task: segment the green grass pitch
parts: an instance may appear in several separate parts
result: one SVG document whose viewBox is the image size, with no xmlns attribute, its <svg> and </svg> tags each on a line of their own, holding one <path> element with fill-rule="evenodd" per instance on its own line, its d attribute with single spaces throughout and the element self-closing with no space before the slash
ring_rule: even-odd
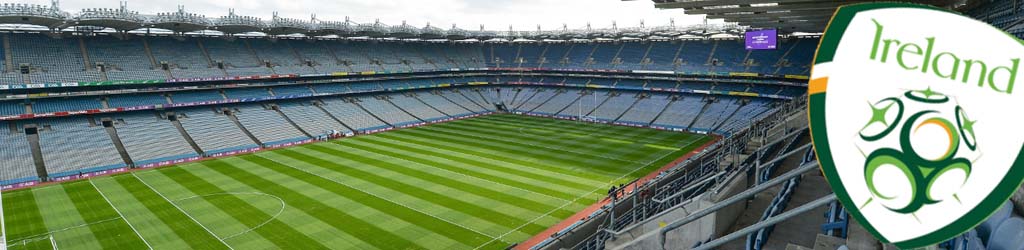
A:
<svg viewBox="0 0 1024 250">
<path fill-rule="evenodd" d="M 500 249 L 533 236 L 604 197 L 608 187 L 639 178 L 711 140 L 709 136 L 512 115 L 492 115 L 476 118 L 180 165 L 13 191 L 2 193 L 8 248 L 13 249 L 351 249 Z"/>
</svg>

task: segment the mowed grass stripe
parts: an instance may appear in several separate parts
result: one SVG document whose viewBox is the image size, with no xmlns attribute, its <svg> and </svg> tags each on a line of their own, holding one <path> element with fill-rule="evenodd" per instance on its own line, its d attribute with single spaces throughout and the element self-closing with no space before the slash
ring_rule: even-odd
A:
<svg viewBox="0 0 1024 250">
<path fill-rule="evenodd" d="M 117 175 L 109 177 L 103 177 L 90 179 L 87 181 L 96 186 L 97 192 L 109 199 L 109 204 L 115 209 L 121 212 L 123 219 L 137 230 L 139 235 L 143 238 L 155 249 L 186 249 L 190 247 L 184 238 L 180 237 L 163 219 L 159 217 L 157 211 L 151 211 L 139 200 L 134 196 L 124 187 L 116 181 L 116 178 L 134 178 L 130 176 L 124 177 L 124 175 Z"/>
<path fill-rule="evenodd" d="M 502 166 L 508 166 L 509 171 L 526 171 L 530 173 L 544 173 L 550 176 L 558 177 L 562 182 L 571 181 L 586 185 L 600 185 L 609 179 L 609 175 L 583 171 L 575 171 L 568 168 L 578 168 L 578 166 L 566 166 L 545 162 L 541 159 L 526 155 L 517 155 L 502 148 L 493 146 L 474 143 L 466 143 L 447 141 L 441 143 L 437 140 L 444 140 L 445 137 L 430 136 L 408 130 L 401 130 L 364 138 L 376 142 L 387 140 L 393 144 L 398 144 L 416 147 L 423 147 L 435 149 L 446 156 L 456 157 L 462 159 L 472 159 L 487 163 L 479 167 L 486 169 L 491 168 L 491 165 Z"/>
<path fill-rule="evenodd" d="M 524 133 L 536 133 L 540 131 L 545 132 L 532 135 L 538 137 L 547 137 L 551 135 L 557 138 L 583 138 L 617 143 L 622 144 L 626 143 L 659 149 L 670 148 L 677 148 L 686 146 L 692 137 L 704 135 L 652 129 L 639 129 L 630 127 L 601 124 L 581 124 L 576 122 L 553 119 L 549 121 L 538 121 L 532 122 L 528 120 L 520 122 L 506 118 L 499 117 L 492 119 L 475 119 L 471 121 L 494 124 L 504 124 L 504 126 L 524 126 Z M 579 128 L 586 125 L 593 126 L 588 128 Z M 630 133 L 622 133 L 623 128 Z M 588 132 L 590 133 L 581 133 L 581 131 Z"/>
<path fill-rule="evenodd" d="M 327 223 L 340 223 L 340 220 L 327 220 L 322 213 L 308 213 L 305 208 L 297 208 L 282 198 L 286 203 L 285 210 L 276 218 L 291 227 L 316 240 L 327 246 L 344 249 L 375 249 L 375 247 L 361 240 L 354 236 L 336 228 L 339 225 L 332 225 Z M 215 170 L 201 163 L 191 163 L 180 167 L 197 176 L 202 176 L 204 180 L 220 188 L 231 192 L 262 193 L 259 189 L 238 181 Z M 260 168 L 254 164 L 244 161 L 240 163 L 231 163 L 242 167 Z M 335 209 L 351 212 L 355 210 L 349 207 L 335 206 Z M 244 249 L 250 243 L 246 242 L 238 245 L 238 249 Z M 317 200 L 314 192 L 310 191 L 305 194 Z M 270 210 L 264 208 L 265 213 L 276 212 L 276 208 Z M 284 187 L 289 183 L 276 182 Z M 243 239 L 236 240 L 232 238 L 233 244 Z M 327 202 L 327 198 L 320 201 Z M 313 210 L 319 212 L 324 210 Z"/>
<path fill-rule="evenodd" d="M 75 246 L 82 249 L 95 248 L 102 248 L 99 242 L 92 232 L 90 228 L 64 190 L 61 186 L 55 186 L 55 188 L 50 188 L 33 190 L 35 193 L 35 198 L 44 221 L 55 240 L 59 245 L 70 246 Z"/>
<path fill-rule="evenodd" d="M 386 230 L 376 224 L 406 227 L 414 225 L 434 233 L 439 237 L 455 240 L 465 245 L 473 245 L 490 238 L 467 231 L 449 230 L 434 231 L 429 229 L 440 227 L 451 229 L 451 227 L 437 226 L 443 222 L 362 192 L 292 168 L 259 155 L 248 155 L 238 158 L 263 168 L 271 173 L 300 182 L 305 186 L 317 187 L 374 211 L 368 213 L 364 212 L 351 214 L 342 211 L 309 197 L 255 174 L 254 169 L 243 168 L 230 164 L 219 166 L 214 170 L 257 188 L 266 193 L 274 194 L 282 198 L 299 199 L 288 203 L 300 208 L 318 210 L 327 210 L 328 213 L 318 218 L 331 220 L 328 223 L 378 248 L 385 249 L 411 249 L 430 248 L 423 242 L 414 242 L 407 237 L 423 237 L 423 235 L 407 235 L 400 231 Z M 378 216 L 377 213 L 392 217 L 401 223 L 390 222 L 387 217 L 363 217 L 367 216 Z M 457 234 L 457 237 L 448 237 L 440 234 Z"/>
<path fill-rule="evenodd" d="M 348 167 L 291 149 L 274 152 L 317 166 L 320 166 L 394 190 L 410 196 L 417 197 L 441 206 L 446 207 L 497 224 L 513 228 L 527 223 L 526 228 L 536 228 L 545 229 L 540 225 L 529 223 L 523 219 L 508 215 L 501 211 L 497 211 L 469 202 L 450 197 L 445 194 L 438 193 L 396 180 L 380 176 L 374 173 Z M 352 159 L 376 165 L 398 165 L 392 163 L 379 161 L 356 155 L 352 155 Z M 308 145 L 310 149 L 317 150 L 330 151 L 318 145 Z"/>
<path fill-rule="evenodd" d="M 179 185 L 173 180 L 159 173 L 163 169 L 158 169 L 151 171 L 136 172 L 135 176 L 145 184 L 147 184 L 160 194 L 187 214 L 199 224 L 205 226 L 216 237 L 222 239 L 233 248 L 240 249 L 241 245 L 232 244 L 240 241 L 249 244 L 259 244 L 269 246 L 274 244 L 255 233 L 244 235 L 240 237 L 234 237 L 232 242 L 227 242 L 227 237 L 237 233 L 248 229 L 248 227 L 227 212 L 218 208 L 213 204 L 200 197 L 188 189 Z"/>
<path fill-rule="evenodd" d="M 689 136 L 690 134 L 652 129 L 639 129 L 630 127 L 604 124 L 586 123 L 556 119 L 539 118 L 527 116 L 523 117 L 517 116 L 512 116 L 496 115 L 470 120 L 476 122 L 484 122 L 494 124 L 500 124 L 530 128 L 548 131 L 556 131 L 560 133 L 570 134 L 569 137 L 595 137 L 635 142 L 636 143 L 669 144 L 663 146 L 679 145 L 674 143 L 678 136 Z M 608 131 L 640 131 L 647 135 L 660 135 L 652 138 L 636 138 L 614 133 L 608 133 Z"/>
<path fill-rule="evenodd" d="M 443 185 L 479 196 L 490 198 L 517 205 L 530 210 L 543 213 L 556 209 L 567 201 L 539 193 L 527 191 L 518 186 L 501 183 L 442 168 L 441 166 L 458 166 L 467 169 L 478 168 L 480 167 L 436 156 L 440 154 L 425 155 L 418 153 L 402 151 L 373 141 L 364 141 L 352 139 L 333 143 L 317 144 L 331 151 L 329 153 L 339 156 L 346 156 L 351 154 L 366 153 L 368 157 L 383 161 L 390 161 L 394 163 L 412 163 L 412 165 L 396 164 L 397 168 L 382 167 L 406 175 Z"/>
<path fill-rule="evenodd" d="M 170 228 L 193 249 L 228 249 L 229 247 L 225 245 L 218 239 L 193 221 L 185 214 L 169 203 L 158 194 L 132 175 L 120 175 L 112 178 L 140 202 L 150 211 L 154 213 L 160 220 Z"/>
<path fill-rule="evenodd" d="M 466 120 L 471 124 L 483 126 L 498 127 L 514 130 L 525 137 L 539 139 L 564 139 L 560 141 L 569 141 L 590 140 L 603 142 L 580 145 L 574 145 L 574 148 L 580 148 L 584 149 L 592 147 L 613 147 L 625 144 L 643 146 L 652 145 L 653 148 L 678 148 L 686 145 L 678 145 L 680 141 L 685 141 L 693 135 L 683 133 L 664 131 L 649 129 L 639 129 L 628 127 L 614 126 L 611 128 L 595 131 L 585 134 L 557 125 L 550 124 L 540 125 L 533 125 L 528 123 L 518 124 L 510 122 L 497 121 L 493 121 L 473 119 L 474 120 Z M 655 139 L 658 143 L 642 142 Z M 538 133 L 533 131 L 542 131 L 545 133 Z"/>
<path fill-rule="evenodd" d="M 265 155 L 280 163 L 294 167 L 310 174 L 320 176 L 342 185 L 350 187 L 429 216 L 435 217 L 456 226 L 484 235 L 489 238 L 509 232 L 515 227 L 497 224 L 489 220 L 463 212 L 457 208 L 452 208 L 434 201 L 400 192 L 378 184 L 333 170 L 326 166 L 318 166 L 274 153 Z M 511 205 L 503 204 L 488 198 L 477 196 L 443 186 L 413 178 L 390 171 L 368 167 L 372 171 L 383 177 L 399 180 L 405 183 L 438 193 L 444 193 L 454 198 L 474 204 L 480 204 L 493 210 L 506 211 L 508 215 L 523 218 L 538 214 Z M 367 168 L 359 163 L 334 157 L 309 149 L 301 149 L 301 151 L 322 159 L 337 162 L 348 167 Z M 523 217 L 523 213 L 530 214 Z"/>
<path fill-rule="evenodd" d="M 104 249 L 145 249 L 149 247 L 145 243 L 126 222 L 105 200 L 89 182 L 79 181 L 61 185 L 80 215 L 81 215 L 85 223 L 90 224 L 89 228 L 96 239 Z M 120 218 L 115 220 L 109 220 L 112 218 Z"/>
<path fill-rule="evenodd" d="M 205 196 L 200 198 L 212 204 L 250 229 L 255 228 L 254 232 L 273 243 L 277 248 L 286 249 L 326 249 L 327 247 L 275 219 L 271 218 L 272 216 L 253 206 L 244 200 L 232 195 L 225 196 Z M 221 194 L 226 191 L 181 168 L 168 168 L 156 171 L 173 180 L 179 185 L 188 189 L 198 195 Z"/>
<path fill-rule="evenodd" d="M 302 182 L 304 186 L 309 184 L 277 172 L 273 169 L 283 169 L 288 167 L 262 157 L 254 155 L 245 155 L 237 158 L 221 159 L 203 162 L 202 164 L 219 173 L 254 188 L 262 192 L 280 197 L 293 206 L 313 215 L 334 227 L 367 243 L 378 249 L 421 249 L 426 248 L 415 243 L 391 230 L 387 230 L 377 225 L 388 218 L 366 218 L 356 215 L 357 210 L 343 211 L 337 207 L 324 203 L 332 201 L 324 197 L 318 195 L 320 190 L 293 189 L 284 185 Z M 263 168 L 270 172 L 275 172 L 263 175 L 250 172 L 249 168 Z M 294 183 L 285 183 L 284 178 L 293 179 L 288 181 Z M 312 185 L 317 187 L 326 189 L 327 187 L 316 185 Z M 366 207 L 361 203 L 356 203 L 361 207 Z M 328 190 L 322 190 L 329 193 L 336 194 Z M 361 200 L 350 200 L 356 202 Z"/>
<path fill-rule="evenodd" d="M 349 185 L 341 180 L 331 179 L 282 162 L 291 158 L 271 153 L 257 153 L 254 157 L 264 160 L 269 161 L 271 165 L 256 165 L 242 169 L 259 176 L 273 176 L 278 178 L 270 180 L 280 183 L 288 183 L 287 187 L 293 190 L 302 190 L 305 194 L 314 189 L 322 195 L 318 198 L 331 202 L 324 202 L 332 206 L 358 207 L 354 213 L 349 213 L 371 222 L 382 228 L 391 232 L 400 237 L 405 237 L 422 248 L 443 249 L 469 247 L 469 242 L 491 238 L 487 236 L 429 215 L 382 197 L 377 196 Z"/>
<path fill-rule="evenodd" d="M 451 172 L 443 172 L 429 164 L 450 165 L 454 162 L 444 163 L 434 162 L 413 156 L 417 154 L 398 150 L 383 150 L 375 148 L 364 148 L 357 145 L 327 144 L 317 144 L 318 148 L 310 147 L 308 148 L 326 154 L 338 157 L 329 160 L 341 163 L 347 160 L 357 160 L 361 155 L 376 161 L 387 162 L 391 164 L 373 166 L 427 182 L 498 201 L 542 214 L 558 208 L 565 200 L 549 197 L 529 197 L 542 195 L 525 191 L 510 190 L 510 186 L 504 184 L 472 182 L 480 179 L 471 177 L 471 179 L 460 178 Z M 349 167 L 356 168 L 371 166 L 364 163 Z M 572 214 L 570 210 L 564 210 L 559 212 Z M 436 172 L 427 172 L 432 168 Z M 403 163 L 413 163 L 411 166 Z"/>
<path fill-rule="evenodd" d="M 8 192 L 3 194 L 4 217 L 7 234 L 6 239 L 13 241 L 47 233 L 48 231 L 35 199 L 33 189 L 24 189 L 12 192 Z"/>
<path fill-rule="evenodd" d="M 481 140 L 477 138 L 468 138 L 462 134 L 465 132 L 450 132 L 443 129 L 427 128 L 416 128 L 418 129 L 397 131 L 397 133 L 409 134 L 415 136 L 432 140 L 438 140 L 451 143 L 457 143 L 472 146 L 478 148 L 487 149 L 513 156 L 537 159 L 542 160 L 554 166 L 561 166 L 561 169 L 569 171 L 579 171 L 574 169 L 584 169 L 587 171 L 602 171 L 605 173 L 621 173 L 627 170 L 630 163 L 610 164 L 588 165 L 581 162 L 582 159 L 588 159 L 584 157 L 579 158 L 566 155 L 562 155 L 552 152 L 548 149 L 535 147 L 528 145 L 515 145 L 518 144 L 505 141 L 489 140 Z M 564 169 L 567 167 L 572 169 Z"/>
<path fill-rule="evenodd" d="M 610 154 L 617 155 L 622 158 L 636 160 L 646 164 L 652 161 L 660 160 L 668 151 L 664 146 L 649 147 L 645 144 L 634 143 L 630 144 L 632 150 L 621 151 L 609 150 L 617 147 L 621 147 L 622 142 L 609 143 L 601 141 L 598 139 L 585 139 L 564 140 L 569 142 L 569 147 L 579 148 L 580 147 L 587 148 L 582 145 L 601 145 L 591 150 L 605 154 Z M 633 132 L 623 133 L 626 135 L 632 135 L 632 133 L 641 133 L 652 136 L 668 136 L 674 138 L 678 138 L 677 146 L 670 147 L 677 149 L 686 146 L 690 146 L 696 141 L 702 138 L 708 138 L 705 136 L 657 130 L 643 129 L 638 129 L 626 127 L 612 126 L 622 129 L 632 129 Z M 547 141 L 551 144 L 566 144 L 565 142 L 551 141 L 551 138 L 540 136 L 530 136 L 535 141 Z M 643 137 L 635 139 L 645 139 Z M 581 141 L 584 144 L 580 145 Z"/>
<path fill-rule="evenodd" d="M 376 150 L 385 152 L 390 151 L 405 153 L 412 153 L 420 157 L 405 157 L 411 159 L 419 158 L 426 161 L 430 159 L 439 160 L 446 160 L 459 163 L 458 166 L 468 171 L 490 169 L 514 176 L 523 177 L 537 181 L 542 186 L 557 188 L 564 187 L 577 190 L 584 190 L 593 185 L 599 183 L 580 178 L 542 169 L 536 169 L 532 171 L 524 170 L 525 166 L 512 166 L 508 163 L 493 165 L 491 164 L 502 162 L 491 159 L 482 159 L 475 157 L 468 157 L 459 154 L 459 152 L 446 149 L 419 146 L 409 142 L 382 137 L 367 137 L 339 141 L 334 144 L 343 145 L 351 145 L 357 147 Z M 426 165 L 435 166 L 448 165 L 452 162 L 442 162 L 432 161 Z"/>
<path fill-rule="evenodd" d="M 433 165 L 436 167 L 455 172 L 463 173 L 467 175 L 507 185 L 517 186 L 527 190 L 566 200 L 570 200 L 577 197 L 575 193 L 553 188 L 550 187 L 558 184 L 531 179 L 515 178 L 515 174 L 509 173 L 521 170 L 511 168 L 508 164 L 478 164 L 484 159 L 471 159 L 467 157 L 459 156 L 460 152 L 457 148 L 453 149 L 439 144 L 429 143 L 424 141 L 431 141 L 429 138 L 422 141 L 418 141 L 407 139 L 409 135 L 405 135 L 405 138 L 401 137 L 390 137 L 398 134 L 391 133 L 390 135 L 381 135 L 380 138 L 396 138 L 391 142 L 385 142 L 381 140 L 374 140 L 375 143 L 400 150 L 404 150 L 417 151 L 414 147 L 402 145 L 396 141 L 404 141 L 409 144 L 425 147 L 433 147 L 439 149 L 445 148 L 444 158 L 462 162 L 474 166 L 481 167 L 477 169 L 459 168 L 463 165 Z M 343 140 L 334 142 L 344 146 Z"/>
<path fill-rule="evenodd" d="M 584 159 L 582 164 L 589 165 L 609 165 L 622 164 L 627 165 L 639 163 L 665 149 L 646 147 L 641 144 L 619 141 L 608 142 L 603 140 L 586 137 L 576 138 L 561 138 L 549 136 L 540 136 L 521 133 L 513 129 L 483 129 L 479 126 L 453 125 L 456 130 L 450 131 L 463 133 L 469 136 L 483 139 L 487 141 L 497 141 L 516 144 L 526 148 L 541 148 L 561 152 L 560 157 L 573 157 L 573 159 Z M 644 138 L 637 131 L 643 130 L 623 131 L 624 135 L 634 135 L 639 138 Z M 438 126 L 437 129 L 448 129 L 443 126 Z"/>
<path fill-rule="evenodd" d="M 636 163 L 631 159 L 626 159 L 614 154 L 608 154 L 610 151 L 621 150 L 625 148 L 619 147 L 604 147 L 603 151 L 593 150 L 587 151 L 587 147 L 592 147 L 596 144 L 606 145 L 608 142 L 577 138 L 559 138 L 551 136 L 540 136 L 522 133 L 514 129 L 506 129 L 498 127 L 489 127 L 483 128 L 479 125 L 451 124 L 444 124 L 444 126 L 436 126 L 430 128 L 454 132 L 462 133 L 468 136 L 482 139 L 486 141 L 504 142 L 532 149 L 546 150 L 550 155 L 558 156 L 562 158 L 585 159 L 585 164 L 605 164 L 609 165 L 618 164 L 629 164 Z"/>
</svg>

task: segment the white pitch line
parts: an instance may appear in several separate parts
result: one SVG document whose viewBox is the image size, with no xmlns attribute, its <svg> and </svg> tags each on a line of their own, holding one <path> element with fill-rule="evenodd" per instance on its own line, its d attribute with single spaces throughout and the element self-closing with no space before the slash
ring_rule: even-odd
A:
<svg viewBox="0 0 1024 250">
<path fill-rule="evenodd" d="M 114 206 L 110 200 L 105 195 L 93 182 L 92 178 L 89 178 L 88 181 L 101 196 L 118 214 L 133 231 L 147 246 L 150 249 L 154 249 L 150 244 L 136 229 L 127 219 L 116 206 Z"/>
<path fill-rule="evenodd" d="M 219 237 L 209 229 L 181 208 L 176 204 L 172 202 L 165 196 L 158 191 L 142 179 L 135 174 L 135 171 L 130 174 L 135 178 L 141 182 L 151 190 L 156 193 L 166 201 L 188 217 L 194 222 L 201 227 L 219 241 L 230 249 L 234 250 L 234 248 L 228 244 L 221 238 Z"/>
<path fill-rule="evenodd" d="M 398 158 L 386 155 L 380 155 L 385 157 L 395 159 L 400 161 L 407 162 L 418 165 L 450 173 L 464 177 L 478 180 L 496 185 L 499 185 L 526 192 L 549 198 L 556 199 L 562 201 L 569 201 L 564 199 L 543 194 L 506 184 L 503 184 L 488 180 L 477 177 L 467 175 L 463 173 L 456 172 L 449 170 L 436 167 L 417 162 L 412 161 Z M 336 145 L 360 150 L 365 151 L 361 149 L 350 147 L 346 145 L 340 144 L 334 144 Z M 437 157 L 444 159 L 451 161 L 455 161 L 442 157 Z"/>
<path fill-rule="evenodd" d="M 93 222 L 72 226 L 64 228 L 43 233 L 10 240 L 11 242 L 33 240 L 37 240 L 42 239 L 45 237 L 51 236 L 53 234 L 70 230 L 97 224 L 113 221 L 120 219 L 124 219 L 121 217 L 115 217 Z"/>
<path fill-rule="evenodd" d="M 520 229 L 544 217 L 549 215 L 554 212 L 563 208 L 595 192 L 599 191 L 605 187 L 599 187 L 595 189 L 578 197 L 567 203 L 545 214 L 533 219 L 522 225 L 506 233 L 499 236 L 495 239 L 501 238 L 518 231 Z M 669 155 L 676 151 L 672 151 L 664 155 L 657 159 L 651 161 L 647 164 L 635 169 L 632 171 L 612 180 L 607 184 L 614 184 L 614 182 L 627 176 L 641 169 L 645 166 L 653 163 Z M 474 248 L 474 250 L 479 249 L 493 242 L 493 240 Z"/>
<path fill-rule="evenodd" d="M 449 223 L 482 235 L 489 237 L 493 239 L 495 237 L 485 233 L 479 231 L 437 216 L 427 213 L 415 208 L 411 207 L 384 197 L 380 196 L 355 187 L 340 181 L 308 171 L 307 170 L 291 166 L 291 165 L 280 162 L 275 159 L 263 157 L 277 163 L 288 167 L 294 169 L 301 171 L 308 174 L 316 176 L 347 187 L 370 195 L 389 202 L 406 208 L 417 212 Z"/>
<path fill-rule="evenodd" d="M 57 245 L 55 240 L 54 239 L 53 235 L 51 234 L 49 238 L 50 243 L 51 243 L 53 250 L 57 250 L 59 249 Z"/>
<path fill-rule="evenodd" d="M 278 212 L 265 221 L 249 229 L 223 238 L 225 240 L 245 234 L 253 231 L 273 221 L 282 214 L 286 207 L 286 203 L 281 198 L 277 196 L 259 192 L 220 192 L 222 193 L 217 193 L 201 195 L 195 195 L 193 196 L 175 200 L 175 203 L 190 199 L 201 198 L 218 195 L 232 195 L 236 196 L 241 195 L 254 195 L 265 196 L 273 198 L 278 200 L 281 206 Z"/>
</svg>

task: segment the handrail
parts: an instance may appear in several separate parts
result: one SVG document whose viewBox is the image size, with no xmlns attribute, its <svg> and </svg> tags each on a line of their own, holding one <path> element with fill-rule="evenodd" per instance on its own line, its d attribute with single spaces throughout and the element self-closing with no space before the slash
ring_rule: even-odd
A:
<svg viewBox="0 0 1024 250">
<path fill-rule="evenodd" d="M 694 221 L 740 201 L 742 201 L 767 189 L 787 181 L 792 178 L 818 168 L 818 161 L 813 161 L 805 164 L 796 169 L 792 170 L 769 181 L 758 185 L 735 195 L 727 199 L 714 204 L 710 207 L 703 209 L 681 219 L 679 219 L 658 230 L 645 233 L 643 235 L 613 249 L 620 250 L 637 242 L 653 236 L 658 236 L 662 247 L 664 247 L 665 236 L 668 232 Z M 668 210 L 677 208 L 681 205 L 677 205 Z M 620 235 L 621 233 L 615 235 Z"/>
<path fill-rule="evenodd" d="M 772 226 L 786 220 L 810 211 L 814 209 L 828 204 L 837 200 L 836 195 L 832 193 L 825 196 L 778 215 L 769 218 L 769 219 L 759 222 L 737 231 L 731 233 L 725 236 L 720 237 L 710 242 L 701 245 L 692 250 L 708 250 L 744 236 L 755 232 L 761 229 Z"/>
</svg>

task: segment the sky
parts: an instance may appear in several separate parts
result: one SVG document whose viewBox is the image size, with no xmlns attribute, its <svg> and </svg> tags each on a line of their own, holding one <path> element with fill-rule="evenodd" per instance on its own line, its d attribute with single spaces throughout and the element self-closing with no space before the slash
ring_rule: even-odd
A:
<svg viewBox="0 0 1024 250">
<path fill-rule="evenodd" d="M 238 15 L 253 16 L 269 20 L 276 10 L 281 17 L 309 20 L 311 14 L 315 14 L 319 20 L 344 21 L 346 16 L 359 23 L 371 23 L 378 19 L 385 24 L 394 25 L 401 24 L 403 20 L 416 27 L 424 27 L 428 22 L 433 26 L 448 29 L 454 24 L 465 30 L 477 30 L 482 23 L 489 30 L 508 30 L 510 25 L 517 30 L 536 30 L 538 24 L 545 30 L 561 29 L 564 23 L 571 29 L 585 27 L 589 21 L 594 28 L 611 27 L 614 20 L 621 27 L 637 27 L 643 19 L 648 27 L 666 25 L 672 17 L 678 26 L 703 23 L 703 15 L 684 15 L 682 10 L 658 10 L 650 0 L 623 1 L 619 0 L 213 0 L 180 0 L 148 1 L 128 1 L 128 8 L 144 14 L 176 11 L 178 5 L 184 5 L 186 11 L 211 17 L 225 16 L 232 7 Z M 77 14 L 84 8 L 117 8 L 120 0 L 60 0 L 60 9 Z M 50 0 L 15 0 L 12 2 L 49 5 Z"/>
</svg>

